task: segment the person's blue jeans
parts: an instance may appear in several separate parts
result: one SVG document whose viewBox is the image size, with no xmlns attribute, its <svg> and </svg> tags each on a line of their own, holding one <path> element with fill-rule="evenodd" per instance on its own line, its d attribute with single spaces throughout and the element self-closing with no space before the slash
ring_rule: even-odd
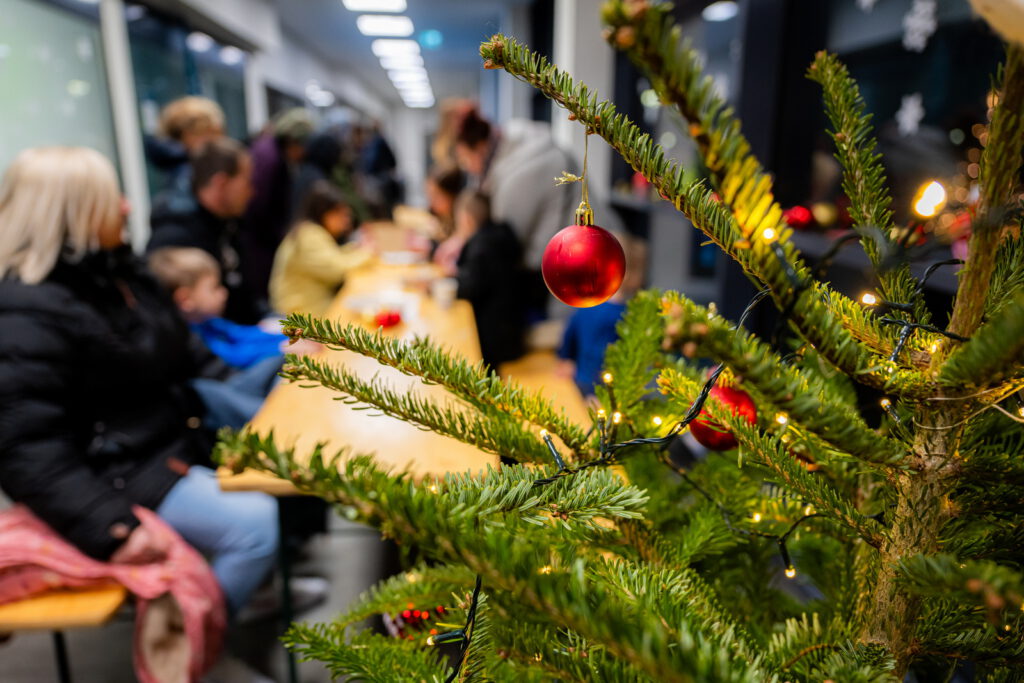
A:
<svg viewBox="0 0 1024 683">
<path fill-rule="evenodd" d="M 280 370 L 283 360 L 283 356 L 275 356 L 261 361 L 223 381 L 204 378 L 193 379 L 191 384 L 207 408 L 203 426 L 213 431 L 226 427 L 240 429 L 251 420 L 278 379 L 277 374 Z"/>
<path fill-rule="evenodd" d="M 191 545 L 207 557 L 225 595 L 230 615 L 237 614 L 274 566 L 279 541 L 277 501 L 267 494 L 256 492 L 226 492 L 221 490 L 214 471 L 200 466 L 192 466 L 186 475 L 175 484 L 157 508 L 156 513 L 173 528 Z"/>
</svg>

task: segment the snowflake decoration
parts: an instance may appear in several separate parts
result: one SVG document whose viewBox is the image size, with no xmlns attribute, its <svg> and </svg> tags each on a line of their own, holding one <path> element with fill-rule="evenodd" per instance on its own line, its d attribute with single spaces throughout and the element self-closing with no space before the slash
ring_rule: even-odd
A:
<svg viewBox="0 0 1024 683">
<path fill-rule="evenodd" d="M 905 49 L 917 52 L 923 52 L 927 44 L 929 37 L 937 30 L 936 7 L 936 0 L 914 0 L 910 10 L 904 17 L 902 22 L 904 33 L 902 42 Z"/>
<path fill-rule="evenodd" d="M 920 92 L 916 92 L 912 94 L 903 96 L 901 101 L 901 105 L 895 116 L 898 126 L 899 133 L 903 136 L 907 136 L 915 134 L 918 130 L 921 121 L 924 117 L 925 113 L 922 103 L 922 96 Z"/>
<path fill-rule="evenodd" d="M 856 0 L 857 5 L 862 11 L 867 12 L 871 12 L 878 0 Z"/>
</svg>

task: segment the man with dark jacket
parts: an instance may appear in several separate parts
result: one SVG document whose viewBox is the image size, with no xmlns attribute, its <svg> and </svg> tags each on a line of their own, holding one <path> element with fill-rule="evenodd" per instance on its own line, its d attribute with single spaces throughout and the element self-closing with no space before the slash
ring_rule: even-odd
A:
<svg viewBox="0 0 1024 683">
<path fill-rule="evenodd" d="M 228 301 L 224 317 L 240 324 L 253 324 L 259 320 L 263 311 L 244 276 L 241 266 L 237 219 L 244 213 L 252 194 L 250 156 L 240 144 L 227 138 L 206 142 L 191 158 L 192 178 L 191 195 L 185 195 L 180 188 L 170 188 L 157 196 L 151 215 L 151 235 L 147 250 L 151 251 L 163 247 L 194 247 L 204 250 L 216 259 L 221 269 L 223 285 L 228 289 Z"/>
</svg>

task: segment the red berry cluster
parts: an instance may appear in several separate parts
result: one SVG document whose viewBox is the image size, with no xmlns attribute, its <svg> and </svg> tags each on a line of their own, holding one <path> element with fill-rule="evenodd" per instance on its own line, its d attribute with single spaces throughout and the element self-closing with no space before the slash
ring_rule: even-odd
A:
<svg viewBox="0 0 1024 683">
<path fill-rule="evenodd" d="M 418 634 L 425 631 L 430 635 L 437 635 L 438 629 L 430 627 L 428 631 L 430 621 L 436 613 L 437 617 L 443 616 L 446 611 L 444 607 L 439 605 L 432 611 L 428 609 L 416 609 L 411 601 L 404 610 L 396 616 L 395 622 L 398 627 L 398 637 L 403 639 L 412 640 L 416 639 Z"/>
<path fill-rule="evenodd" d="M 386 309 L 378 312 L 375 316 L 374 321 L 377 326 L 385 328 L 389 328 L 398 325 L 402 320 L 401 315 L 398 311 Z"/>
</svg>

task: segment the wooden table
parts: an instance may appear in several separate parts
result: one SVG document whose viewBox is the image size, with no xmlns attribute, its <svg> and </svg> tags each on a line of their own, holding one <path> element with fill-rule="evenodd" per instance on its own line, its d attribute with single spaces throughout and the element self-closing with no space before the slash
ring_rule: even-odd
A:
<svg viewBox="0 0 1024 683">
<path fill-rule="evenodd" d="M 400 420 L 362 410 L 335 400 L 339 394 L 321 387 L 305 388 L 287 382 L 275 387 L 250 426 L 261 434 L 272 430 L 281 446 L 294 446 L 297 453 L 311 452 L 316 442 L 325 442 L 336 448 L 348 447 L 351 453 L 373 453 L 379 462 L 397 469 L 407 468 L 416 476 L 442 475 L 448 472 L 481 470 L 488 464 L 496 464 L 498 458 L 450 438 L 422 430 Z M 400 337 L 427 336 L 453 353 L 474 363 L 481 358 L 474 318 L 468 301 L 456 301 L 447 309 L 440 308 L 429 296 L 406 290 L 401 294 L 418 302 L 418 314 L 387 332 Z M 540 353 L 504 366 L 505 372 L 528 388 L 542 390 L 573 419 L 584 425 L 589 420 L 585 406 L 571 379 L 555 376 L 553 355 Z M 427 266 L 392 266 L 376 264 L 352 274 L 326 316 L 344 323 L 361 321 L 360 314 L 348 307 L 362 295 L 389 290 L 399 291 L 402 280 L 419 273 Z M 450 401 L 442 388 L 425 386 L 420 381 L 356 353 L 324 350 L 323 357 L 365 378 L 376 376 L 398 390 Z M 218 474 L 223 490 L 257 490 L 276 495 L 293 495 L 297 492 L 291 483 L 266 473 L 248 470 L 237 475 L 222 467 Z"/>
</svg>

